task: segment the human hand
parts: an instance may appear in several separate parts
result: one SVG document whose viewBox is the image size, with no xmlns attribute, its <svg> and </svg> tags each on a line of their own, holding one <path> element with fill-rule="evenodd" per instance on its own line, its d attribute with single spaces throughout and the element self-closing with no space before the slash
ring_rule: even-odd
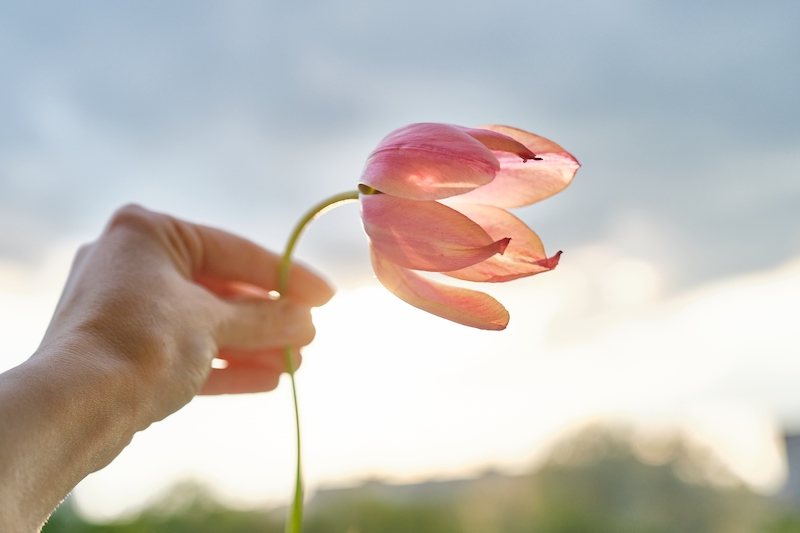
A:
<svg viewBox="0 0 800 533">
<path fill-rule="evenodd" d="M 106 348 L 99 357 L 112 357 L 132 365 L 138 393 L 148 396 L 149 411 L 141 413 L 142 426 L 176 411 L 198 393 L 208 394 L 258 392 L 276 388 L 281 373 L 286 371 L 282 346 L 305 346 L 313 340 L 315 334 L 309 308 L 327 303 L 334 292 L 323 280 L 297 264 L 292 267 L 287 294 L 276 301 L 269 292 L 275 289 L 280 257 L 244 239 L 217 229 L 193 224 L 135 206 L 126 206 L 116 213 L 99 239 L 79 250 L 63 294 L 43 343 L 43 347 L 73 335 Z M 227 361 L 226 369 L 210 368 L 214 357 Z"/>
<path fill-rule="evenodd" d="M 130 441 L 134 433 L 178 410 L 200 392 L 211 394 L 266 391 L 275 388 L 284 366 L 283 345 L 303 346 L 311 342 L 315 333 L 309 309 L 326 303 L 334 293 L 325 282 L 301 266 L 292 265 L 287 293 L 276 300 L 267 296 L 275 289 L 280 258 L 248 241 L 222 231 L 192 224 L 133 205 L 118 210 L 98 240 L 79 249 L 60 301 L 40 347 L 27 362 L 0 375 L 0 531 L 36 531 L 55 507 L 82 478 L 109 463 Z M 228 362 L 225 369 L 211 369 L 215 356 Z"/>
</svg>

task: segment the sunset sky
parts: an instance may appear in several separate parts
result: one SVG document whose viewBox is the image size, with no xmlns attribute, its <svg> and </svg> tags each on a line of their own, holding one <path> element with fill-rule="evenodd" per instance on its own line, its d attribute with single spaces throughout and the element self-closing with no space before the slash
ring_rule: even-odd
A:
<svg viewBox="0 0 800 533">
<path fill-rule="evenodd" d="M 27 359 L 41 339 L 77 245 L 95 238 L 114 209 L 128 201 L 235 232 L 278 251 L 301 212 L 328 195 L 355 188 L 367 154 L 391 130 L 413 121 L 513 125 L 553 139 L 575 155 L 583 165 L 571 187 L 556 197 L 515 212 L 540 235 L 549 251 L 565 250 L 560 267 L 549 274 L 490 288 L 512 313 L 506 333 L 476 332 L 429 316 L 397 301 L 374 282 L 355 204 L 333 211 L 304 238 L 297 256 L 327 276 L 341 293 L 314 316 L 319 332 L 298 373 L 310 488 L 377 476 L 398 480 L 467 475 L 491 466 L 517 471 L 535 463 L 555 437 L 590 419 L 628 419 L 649 428 L 681 428 L 717 451 L 737 473 L 758 487 L 775 487 L 782 474 L 777 436 L 783 428 L 800 429 L 800 103 L 800 4 L 791 0 L 753 2 L 607 0 L 458 2 L 437 0 L 276 2 L 10 2 L 0 4 L 0 304 L 0 371 Z M 111 466 L 87 479 L 76 491 L 77 503 L 94 516 L 111 516 L 147 501 L 175 480 L 191 475 L 212 484 L 228 501 L 282 503 L 290 496 L 294 455 L 289 392 L 285 383 L 273 394 L 199 399 L 141 435 Z"/>
</svg>

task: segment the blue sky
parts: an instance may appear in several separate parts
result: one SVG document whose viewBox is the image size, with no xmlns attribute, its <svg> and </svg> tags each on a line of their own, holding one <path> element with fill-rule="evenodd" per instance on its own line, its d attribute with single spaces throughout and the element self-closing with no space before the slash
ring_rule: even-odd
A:
<svg viewBox="0 0 800 533">
<path fill-rule="evenodd" d="M 424 321 L 373 291 L 366 248 L 355 206 L 342 207 L 309 231 L 298 253 L 342 287 L 342 298 L 318 315 L 320 334 L 304 364 L 312 484 L 364 475 L 454 475 L 485 464 L 518 465 L 559 430 L 598 413 L 654 417 L 693 427 L 743 472 L 771 471 L 751 449 L 725 450 L 744 435 L 760 435 L 758 449 L 771 458 L 770 430 L 800 420 L 800 400 L 793 391 L 800 376 L 800 338 L 786 321 L 800 309 L 800 97 L 800 3 L 790 0 L 752 2 L 627 0 L 448 2 L 443 1 L 155 2 L 8 2 L 0 4 L 0 317 L 9 352 L 0 358 L 0 370 L 24 359 L 36 347 L 77 243 L 93 239 L 116 207 L 131 201 L 198 222 L 217 225 L 278 250 L 301 212 L 327 195 L 355 188 L 365 158 L 385 133 L 415 121 L 513 125 L 551 138 L 576 155 L 583 165 L 570 189 L 517 213 L 539 233 L 549 251 L 565 250 L 557 271 L 497 290 L 512 311 L 512 325 L 503 340 Z M 273 396 L 198 402 L 142 437 L 110 468 L 86 483 L 85 493 L 102 502 L 118 475 L 138 480 L 139 500 L 176 476 L 194 472 L 239 497 L 275 499 L 289 493 L 291 469 L 265 458 L 252 471 L 286 473 L 286 483 L 234 477 L 235 462 L 208 466 L 208 454 L 224 446 L 273 446 L 275 456 L 291 456 L 291 429 L 269 438 L 262 427 L 228 416 L 230 405 L 279 425 L 289 408 L 279 391 Z M 397 424 L 384 429 L 399 448 L 381 454 L 381 437 L 341 414 L 364 404 L 359 387 L 372 393 L 373 417 L 391 411 Z M 468 403 L 485 414 L 485 432 L 456 416 L 458 400 L 477 386 L 520 405 Z M 376 321 L 357 343 L 341 332 L 382 312 L 419 333 L 419 345 Z M 439 360 L 426 377 L 394 365 L 405 349 L 417 364 L 426 364 L 425 345 L 437 347 Z M 327 391 L 326 378 L 338 370 L 353 375 L 352 389 Z M 395 339 L 394 359 L 369 362 L 380 339 Z M 212 417 L 236 443 L 211 439 L 201 428 Z M 371 381 L 377 375 L 413 381 L 414 402 L 403 404 L 403 383 Z M 429 446 L 398 441 L 421 427 L 438 444 Z M 336 429 L 343 427 L 369 445 L 345 458 L 352 446 Z M 429 404 L 446 392 L 451 415 L 430 413 Z M 183 456 L 176 442 L 192 438 L 209 444 Z M 486 352 L 495 346 L 491 361 L 509 375 L 486 370 Z M 343 418 L 325 434 L 327 409 Z M 144 460 L 161 466 L 163 479 L 141 466 Z M 247 447 L 237 454 L 251 458 L 258 453 Z M 324 361 L 333 352 L 339 364 Z"/>
<path fill-rule="evenodd" d="M 7 224 L 0 231 L 0 257 L 24 262 L 41 258 L 42 246 L 72 234 L 91 237 L 116 205 L 133 200 L 186 217 L 221 224 L 277 247 L 295 214 L 324 195 L 354 186 L 366 154 L 388 130 L 413 121 L 442 121 L 461 124 L 508 123 L 551 137 L 576 154 L 584 165 L 575 185 L 560 198 L 522 212 L 551 246 L 565 249 L 601 239 L 665 265 L 675 288 L 778 263 L 800 251 L 800 127 L 800 33 L 800 7 L 794 2 L 522 2 L 361 2 L 142 2 L 124 5 L 99 2 L 5 3 L 0 9 L 0 206 Z M 357 247 L 352 231 L 341 237 Z"/>
</svg>

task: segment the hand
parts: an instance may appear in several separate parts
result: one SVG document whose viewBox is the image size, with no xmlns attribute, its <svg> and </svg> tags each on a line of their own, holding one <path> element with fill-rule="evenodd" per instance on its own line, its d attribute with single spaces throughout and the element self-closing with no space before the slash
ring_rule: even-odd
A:
<svg viewBox="0 0 800 533">
<path fill-rule="evenodd" d="M 109 354 L 135 364 L 154 401 L 153 414 L 145 415 L 144 422 L 153 422 L 178 409 L 200 391 L 207 394 L 268 391 L 275 388 L 284 369 L 283 345 L 304 346 L 313 340 L 314 332 L 309 308 L 327 303 L 333 293 L 325 282 L 297 264 L 291 269 L 288 295 L 276 301 L 268 297 L 268 291 L 275 290 L 279 257 L 239 237 L 212 228 L 195 225 L 131 205 L 118 211 L 99 240 L 80 249 L 63 295 L 45 339 L 44 345 L 68 332 L 77 332 L 109 348 Z M 228 367 L 210 370 L 213 357 L 226 359 Z"/>
<path fill-rule="evenodd" d="M 39 350 L 28 362 L 0 376 L 0 438 L 5 444 L 0 453 L 0 488 L 0 521 L 0 530 L 18 531 L 3 521 L 7 505 L 21 507 L 19 521 L 35 514 L 39 524 L 81 478 L 111 461 L 138 431 L 178 410 L 200 392 L 210 394 L 266 391 L 275 388 L 284 366 L 283 345 L 303 346 L 311 342 L 315 334 L 309 308 L 326 303 L 334 293 L 325 282 L 301 266 L 292 265 L 288 293 L 275 300 L 268 295 L 275 287 L 280 257 L 248 241 L 222 231 L 192 224 L 130 205 L 117 211 L 98 241 L 79 249 L 63 294 Z M 227 360 L 228 368 L 211 370 L 211 361 L 216 357 Z"/>
</svg>

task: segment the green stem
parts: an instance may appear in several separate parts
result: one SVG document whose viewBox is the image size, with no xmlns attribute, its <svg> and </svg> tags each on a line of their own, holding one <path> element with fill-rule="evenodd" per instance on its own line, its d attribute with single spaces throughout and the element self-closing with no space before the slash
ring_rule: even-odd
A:
<svg viewBox="0 0 800 533">
<path fill-rule="evenodd" d="M 302 477 L 301 456 L 301 437 L 297 396 L 297 391 L 295 379 L 294 356 L 295 348 L 287 345 L 284 349 L 285 364 L 291 379 L 294 408 L 296 432 L 296 453 L 297 459 L 295 492 L 294 499 L 289 511 L 285 529 L 285 533 L 301 533 L 302 529 L 303 507 L 303 497 L 304 493 Z M 306 213 L 296 225 L 287 243 L 280 265 L 277 285 L 279 294 L 284 295 L 288 288 L 289 275 L 292 254 L 301 234 L 309 223 L 329 210 L 342 204 L 358 199 L 358 191 L 352 191 L 334 196 L 316 205 Z"/>
</svg>

